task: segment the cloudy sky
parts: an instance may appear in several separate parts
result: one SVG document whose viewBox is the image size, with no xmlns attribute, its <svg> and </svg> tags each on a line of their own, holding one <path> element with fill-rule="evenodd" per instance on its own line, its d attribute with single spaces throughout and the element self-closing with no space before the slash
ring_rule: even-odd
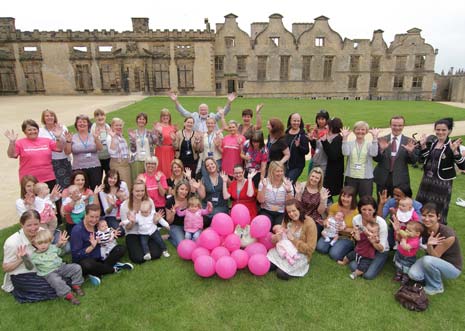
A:
<svg viewBox="0 0 465 331">
<path fill-rule="evenodd" d="M 377 29 L 384 29 L 384 38 L 388 46 L 393 40 L 395 34 L 402 33 L 413 27 L 420 28 L 422 37 L 435 48 L 439 49 L 435 67 L 435 72 L 448 71 L 449 67 L 465 68 L 465 1 L 461 0 L 424 1 L 412 0 L 394 0 L 386 1 L 360 0 L 344 1 L 326 0 L 321 1 L 269 0 L 265 1 L 242 0 L 228 1 L 198 0 L 194 1 L 180 0 L 176 1 L 122 0 L 95 0 L 61 1 L 44 0 L 38 1 L 26 0 L 22 1 L 3 1 L 0 15 L 4 17 L 16 17 L 16 29 L 27 31 L 36 29 L 50 31 L 61 29 L 83 30 L 104 29 L 114 29 L 118 31 L 132 30 L 130 17 L 149 17 L 150 29 L 204 29 L 204 18 L 209 18 L 212 28 L 218 23 L 224 22 L 224 16 L 230 13 L 236 14 L 241 28 L 250 34 L 250 22 L 267 22 L 270 14 L 279 13 L 284 16 L 283 22 L 289 31 L 293 22 L 313 22 L 314 18 L 324 15 L 330 18 L 330 26 L 344 38 L 371 39 L 373 31 Z"/>
</svg>

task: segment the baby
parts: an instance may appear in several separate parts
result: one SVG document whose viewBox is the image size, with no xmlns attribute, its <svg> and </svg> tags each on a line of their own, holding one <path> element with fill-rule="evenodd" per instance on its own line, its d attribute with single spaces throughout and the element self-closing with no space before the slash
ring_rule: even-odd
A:
<svg viewBox="0 0 465 331">
<path fill-rule="evenodd" d="M 104 220 L 100 220 L 98 224 L 98 231 L 96 231 L 96 236 L 97 240 L 100 245 L 101 256 L 104 261 L 108 256 L 113 248 L 117 245 L 116 240 L 117 236 L 116 235 L 115 230 L 108 226 L 107 222 Z"/>
<path fill-rule="evenodd" d="M 160 212 L 156 213 L 155 210 L 150 201 L 145 200 L 141 203 L 140 210 L 136 215 L 135 220 L 139 227 L 140 242 L 143 250 L 144 256 L 144 260 L 152 260 L 148 244 L 149 239 L 151 239 L 162 249 L 162 253 L 164 257 L 170 257 L 170 255 L 158 229 L 156 223 L 158 223 L 168 230 L 170 230 L 170 226 L 162 216 Z"/>
<path fill-rule="evenodd" d="M 281 239 L 279 241 L 276 245 L 276 249 L 280 257 L 286 259 L 290 265 L 294 264 L 296 259 L 299 259 L 298 251 L 294 245 L 287 237 L 287 230 L 280 225 L 274 225 L 273 228 L 273 233 L 281 235 Z"/>
<path fill-rule="evenodd" d="M 120 189 L 116 193 L 116 199 L 115 203 L 117 210 L 116 215 L 116 219 L 119 220 L 120 220 L 120 209 L 123 202 L 128 199 L 128 197 L 125 191 Z"/>
<path fill-rule="evenodd" d="M 402 230 L 403 229 L 405 229 L 407 222 L 412 221 L 420 222 L 419 221 L 420 219 L 413 207 L 413 201 L 410 197 L 406 197 L 399 200 L 397 211 L 395 213 L 397 218 L 401 223 Z"/>
<path fill-rule="evenodd" d="M 85 214 L 86 201 L 87 197 L 81 194 L 79 187 L 75 185 L 72 185 L 68 187 L 69 196 L 64 199 L 63 203 L 63 207 L 68 206 L 73 207 L 71 213 L 64 215 L 67 217 L 71 224 L 76 224 L 81 223 L 84 218 Z"/>
<path fill-rule="evenodd" d="M 211 202 L 207 202 L 207 209 L 202 209 L 200 200 L 196 197 L 191 197 L 188 201 L 188 208 L 184 210 L 176 209 L 176 214 L 181 217 L 184 217 L 184 223 L 185 239 L 194 240 L 195 242 L 200 235 L 203 228 L 203 216 L 211 213 L 213 209 L 213 206 Z"/>
<path fill-rule="evenodd" d="M 36 251 L 32 255 L 30 260 L 37 269 L 37 275 L 44 277 L 51 287 L 55 289 L 57 296 L 64 298 L 73 304 L 79 305 L 80 301 L 73 295 L 72 291 L 81 296 L 85 294 L 84 293 L 81 286 L 84 281 L 82 273 L 81 265 L 72 263 L 66 265 L 61 258 L 62 250 L 51 243 L 53 238 L 51 233 L 48 231 L 39 231 L 34 238 L 32 243 L 36 247 Z M 67 284 L 66 280 L 71 280 L 71 289 Z"/>
<path fill-rule="evenodd" d="M 416 255 L 420 245 L 421 239 L 421 235 L 424 229 L 422 223 L 411 221 L 407 223 L 405 230 L 399 230 L 395 235 L 397 243 L 398 241 L 397 250 L 394 257 L 394 261 L 396 269 L 396 274 L 393 279 L 395 281 L 399 281 L 403 284 L 407 283 L 409 279 L 408 274 L 410 268 L 416 261 Z"/>
<path fill-rule="evenodd" d="M 36 196 L 34 202 L 34 208 L 40 215 L 40 226 L 45 229 L 50 231 L 53 234 L 57 226 L 56 208 L 55 203 L 51 201 L 50 196 L 50 190 L 47 184 L 39 182 L 34 185 L 34 193 Z"/>
<path fill-rule="evenodd" d="M 342 211 L 338 211 L 334 216 L 335 217 L 329 217 L 325 223 L 325 227 L 321 234 L 323 238 L 325 238 L 324 242 L 329 242 L 330 246 L 334 246 L 338 239 L 339 236 L 337 231 L 345 229 L 344 215 Z"/>
</svg>

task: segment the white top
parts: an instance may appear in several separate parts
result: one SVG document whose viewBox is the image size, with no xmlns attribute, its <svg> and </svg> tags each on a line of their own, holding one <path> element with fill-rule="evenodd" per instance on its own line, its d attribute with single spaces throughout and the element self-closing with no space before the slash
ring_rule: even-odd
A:
<svg viewBox="0 0 465 331">
<path fill-rule="evenodd" d="M 129 222 L 128 218 L 129 210 L 128 203 L 129 205 L 129 199 L 125 201 L 124 201 L 122 205 L 121 204 L 120 213 L 121 221 L 125 223 Z M 126 235 L 133 234 L 137 235 L 140 234 L 139 231 L 139 226 L 137 222 L 133 225 L 133 227 L 129 229 L 126 228 L 127 224 L 124 225 L 126 233 Z M 150 203 L 151 201 L 152 209 L 155 209 L 154 203 L 153 203 L 152 199 L 149 198 Z"/>
<path fill-rule="evenodd" d="M 136 222 L 139 226 L 139 228 L 138 233 L 142 235 L 151 235 L 156 231 L 158 230 L 157 226 L 154 222 L 155 209 L 153 207 L 152 211 L 149 216 L 143 216 L 140 211 L 136 214 Z M 168 223 L 162 218 L 161 218 L 158 223 L 164 227 L 168 227 Z"/>
<path fill-rule="evenodd" d="M 53 139 L 51 140 L 57 141 L 57 138 L 53 133 L 44 127 L 40 127 L 38 136 L 44 138 Z M 66 155 L 63 150 L 62 152 L 52 152 L 52 159 L 54 160 L 69 159 L 67 155 Z M 64 134 L 69 131 L 68 130 L 65 126 L 62 126 L 63 133 L 61 137 L 58 137 L 59 138 L 63 140 L 64 140 Z"/>
<path fill-rule="evenodd" d="M 382 244 L 384 248 L 384 252 L 389 251 L 388 234 L 388 230 L 386 222 L 382 217 L 376 216 L 376 222 L 379 226 L 379 234 L 380 244 Z M 353 219 L 353 225 L 354 227 L 358 226 L 362 227 L 362 217 L 359 213 L 359 215 L 356 215 Z"/>
<path fill-rule="evenodd" d="M 107 213 L 106 211 L 110 206 L 108 202 L 107 198 L 110 194 L 111 193 L 106 193 L 102 191 L 103 192 L 99 192 L 99 199 L 102 205 L 104 212 L 105 216 L 112 216 L 116 217 L 117 213 L 117 208 L 113 208 L 111 212 Z M 123 191 L 129 198 L 129 192 L 127 184 L 123 181 L 121 181 L 120 186 L 120 190 Z M 115 200 L 117 199 L 115 195 L 112 196 Z"/>
</svg>

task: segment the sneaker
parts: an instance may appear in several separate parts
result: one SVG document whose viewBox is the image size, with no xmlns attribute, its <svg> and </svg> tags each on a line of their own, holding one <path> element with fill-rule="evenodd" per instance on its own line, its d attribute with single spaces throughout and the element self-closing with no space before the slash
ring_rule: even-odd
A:
<svg viewBox="0 0 465 331">
<path fill-rule="evenodd" d="M 354 280 L 358 277 L 356 273 L 354 272 L 353 272 L 348 276 L 353 280 Z"/>
<path fill-rule="evenodd" d="M 92 275 L 88 275 L 89 280 L 92 285 L 97 287 L 98 286 L 101 284 L 101 279 L 99 277 Z"/>
<path fill-rule="evenodd" d="M 431 296 L 433 295 L 440 294 L 444 292 L 444 289 L 443 288 L 435 289 L 431 289 L 427 287 L 424 287 L 425 292 L 426 294 Z"/>
<path fill-rule="evenodd" d="M 145 261 L 148 261 L 152 259 L 151 255 L 152 254 L 148 253 L 144 255 L 143 258 Z"/>
<path fill-rule="evenodd" d="M 457 198 L 456 203 L 456 205 L 463 207 L 465 207 L 465 200 L 461 199 L 462 198 Z"/>
<path fill-rule="evenodd" d="M 84 296 L 85 294 L 81 287 L 78 285 L 74 285 L 73 284 L 72 289 L 78 296 Z"/>
<path fill-rule="evenodd" d="M 171 256 L 170 255 L 168 251 L 164 251 L 163 250 L 162 255 L 167 258 Z"/>
<path fill-rule="evenodd" d="M 134 266 L 133 265 L 129 263 L 125 263 L 117 262 L 114 266 L 115 272 L 120 272 L 122 270 L 133 270 L 134 268 Z"/>
</svg>

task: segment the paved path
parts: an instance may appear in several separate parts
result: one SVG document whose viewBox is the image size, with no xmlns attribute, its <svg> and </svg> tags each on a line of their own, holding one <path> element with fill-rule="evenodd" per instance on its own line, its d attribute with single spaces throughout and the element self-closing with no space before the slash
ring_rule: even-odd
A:
<svg viewBox="0 0 465 331">
<path fill-rule="evenodd" d="M 24 96 L 0 97 L 0 115 L 2 119 L 0 126 L 0 133 L 3 135 L 4 130 L 10 129 L 19 130 L 19 126 L 22 121 L 27 118 L 32 118 L 39 122 L 41 113 L 45 109 L 50 109 L 55 111 L 60 122 L 66 125 L 74 123 L 75 114 L 86 114 L 92 117 L 94 109 L 100 108 L 108 112 L 116 110 L 145 98 L 145 96 L 139 95 L 130 95 L 128 96 Z M 18 173 L 18 160 L 10 159 L 5 156 L 8 144 L 8 140 L 4 137 L 0 137 L 0 150 L 3 155 L 0 164 L 0 190 L 2 193 L 2 199 L 0 199 L 0 229 L 11 225 L 17 223 L 18 219 L 15 209 L 14 203 L 19 196 Z M 426 125 L 410 126 L 405 127 L 404 132 L 408 137 L 414 132 L 429 134 L 433 134 L 433 128 L 431 124 Z M 465 121 L 455 122 L 454 135 L 465 135 Z M 465 104 L 461 103 L 443 103 L 461 108 L 465 108 Z M 390 129 L 383 129 L 382 134 L 387 134 Z"/>
</svg>

